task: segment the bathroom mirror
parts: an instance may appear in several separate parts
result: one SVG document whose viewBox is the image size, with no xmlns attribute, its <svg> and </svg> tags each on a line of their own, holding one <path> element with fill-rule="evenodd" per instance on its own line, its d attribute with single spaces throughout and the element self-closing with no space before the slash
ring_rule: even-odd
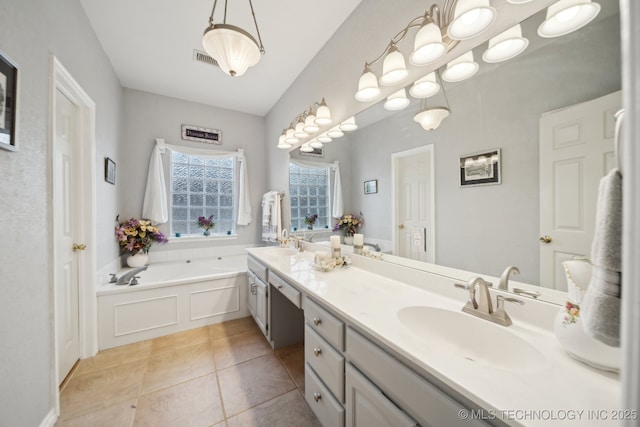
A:
<svg viewBox="0 0 640 427">
<path fill-rule="evenodd" d="M 392 155 L 432 145 L 433 171 L 433 217 L 435 241 L 433 255 L 437 265 L 498 277 L 508 265 L 517 265 L 522 273 L 513 280 L 545 286 L 540 280 L 540 246 L 539 121 L 542 114 L 593 99 L 620 90 L 621 82 L 619 9 L 617 2 L 601 2 L 602 10 L 595 20 L 578 31 L 554 39 L 542 39 L 536 32 L 545 15 L 545 9 L 522 23 L 523 36 L 529 39 L 528 49 L 516 58 L 496 64 L 485 63 L 482 58 L 486 42 L 474 50 L 474 59 L 481 67 L 474 77 L 459 83 L 443 83 L 446 101 L 442 91 L 427 100 L 427 106 L 442 106 L 448 103 L 451 113 L 435 131 L 425 131 L 412 119 L 420 108 L 420 100 L 412 98 L 410 106 L 398 113 L 384 110 L 382 101 L 355 116 L 360 128 L 324 146 L 324 157 L 317 160 L 326 163 L 339 159 L 346 212 L 363 213 L 366 222 L 362 230 L 366 241 L 379 244 L 386 253 L 393 250 L 394 227 L 400 226 L 395 217 L 392 186 Z M 499 148 L 501 157 L 501 183 L 493 185 L 460 186 L 460 159 L 472 154 Z M 377 193 L 363 194 L 363 182 L 377 180 Z M 291 152 L 291 158 L 301 158 L 296 150 Z"/>
<path fill-rule="evenodd" d="M 540 285 L 540 249 L 539 120 L 543 113 L 591 100 L 621 89 L 620 38 L 618 3 L 601 1 L 602 10 L 595 20 L 578 31 L 554 39 L 542 39 L 536 32 L 545 15 L 546 9 L 521 23 L 523 36 L 529 39 L 529 45 L 523 54 L 506 62 L 490 64 L 481 60 L 487 44 L 481 45 L 472 52 L 480 68 L 474 77 L 458 83 L 443 82 L 447 100 L 441 91 L 427 100 L 427 106 L 444 106 L 447 101 L 451 113 L 435 131 L 425 131 L 412 118 L 420 110 L 420 100 L 411 97 L 411 105 L 398 113 L 384 110 L 382 101 L 356 116 L 359 129 L 324 146 L 324 158 L 318 160 L 326 163 L 339 160 L 343 187 L 345 213 L 363 213 L 366 222 L 362 230 L 366 241 L 379 244 L 385 252 L 393 251 L 395 214 L 391 156 L 404 152 L 414 157 L 411 151 L 431 145 L 433 196 L 434 250 L 430 251 L 437 265 L 498 277 L 508 265 L 517 265 L 522 273 L 512 279 L 522 282 Z M 497 149 L 500 153 L 500 184 L 460 186 L 460 160 L 466 156 Z M 377 194 L 363 194 L 363 181 L 377 180 Z M 421 202 L 407 196 L 405 203 Z M 300 158 L 296 150 L 291 152 L 291 158 Z M 585 246 L 584 253 L 588 255 L 590 248 Z"/>
</svg>

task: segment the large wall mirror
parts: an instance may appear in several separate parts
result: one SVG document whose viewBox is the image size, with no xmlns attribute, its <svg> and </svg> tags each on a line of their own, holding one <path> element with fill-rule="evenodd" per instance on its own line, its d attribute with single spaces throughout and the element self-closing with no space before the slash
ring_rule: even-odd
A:
<svg viewBox="0 0 640 427">
<path fill-rule="evenodd" d="M 447 100 L 451 113 L 435 131 L 425 131 L 412 119 L 420 108 L 420 100 L 412 98 L 410 106 L 399 112 L 385 111 L 381 102 L 356 116 L 359 129 L 324 146 L 324 157 L 316 160 L 327 163 L 339 160 L 343 185 L 345 212 L 363 213 L 366 222 L 362 230 L 365 240 L 379 244 L 384 252 L 445 266 L 498 277 L 507 266 L 513 265 L 521 269 L 517 281 L 563 290 L 561 283 L 553 283 L 541 277 L 540 246 L 541 192 L 548 191 L 540 187 L 540 119 L 543 114 L 598 98 L 621 89 L 620 21 L 617 2 L 601 1 L 602 10 L 594 21 L 576 32 L 552 39 L 541 39 L 536 33 L 546 11 L 542 11 L 522 23 L 523 36 L 528 38 L 530 44 L 524 53 L 509 61 L 493 64 L 481 61 L 486 43 L 473 50 L 480 69 L 474 77 L 458 83 L 443 83 L 446 101 L 442 92 L 427 100 L 427 105 L 444 105 Z M 498 151 L 500 162 L 499 181 L 473 186 L 473 171 L 468 172 L 471 185 L 461 185 L 461 159 L 478 160 L 480 154 Z M 377 193 L 365 194 L 362 183 L 377 179 Z M 412 190 L 411 182 L 420 174 L 427 187 Z M 427 236 L 421 241 L 419 233 L 425 227 Z M 296 149 L 290 153 L 292 158 L 301 158 Z M 589 241 L 581 252 L 589 255 Z M 416 212 L 423 212 L 415 223 Z"/>
</svg>

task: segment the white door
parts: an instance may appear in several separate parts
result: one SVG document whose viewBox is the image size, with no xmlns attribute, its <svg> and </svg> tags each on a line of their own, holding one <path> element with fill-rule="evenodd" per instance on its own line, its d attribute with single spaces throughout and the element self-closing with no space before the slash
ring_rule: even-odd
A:
<svg viewBox="0 0 640 427">
<path fill-rule="evenodd" d="M 56 334 L 58 357 L 58 379 L 61 384 L 79 358 L 79 300 L 77 256 L 74 252 L 74 226 L 77 207 L 76 174 L 74 166 L 75 151 L 77 140 L 77 132 L 78 108 L 63 94 L 56 89 L 55 110 L 55 132 L 53 144 L 53 176 L 54 240 L 55 260 L 54 273 Z"/>
<path fill-rule="evenodd" d="M 394 254 L 403 257 L 435 263 L 434 209 L 433 144 L 415 149 L 393 154 L 392 161 L 395 215 L 394 224 Z"/>
<path fill-rule="evenodd" d="M 564 271 L 561 262 L 576 257 L 589 256 L 594 232 L 597 196 L 600 179 L 614 166 L 614 143 L 615 113 L 622 107 L 621 92 L 617 92 L 560 110 L 543 114 L 540 120 L 540 279 L 542 286 L 560 290 L 567 290 Z"/>
</svg>

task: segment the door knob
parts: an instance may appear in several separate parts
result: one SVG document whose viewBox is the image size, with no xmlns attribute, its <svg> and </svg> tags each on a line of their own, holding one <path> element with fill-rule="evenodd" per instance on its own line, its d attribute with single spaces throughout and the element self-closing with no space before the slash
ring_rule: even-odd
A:
<svg viewBox="0 0 640 427">
<path fill-rule="evenodd" d="M 86 245 L 84 244 L 80 244 L 74 243 L 72 247 L 72 249 L 74 252 L 80 250 L 80 251 L 84 251 L 86 249 Z"/>
<path fill-rule="evenodd" d="M 552 239 L 550 236 L 546 235 L 541 237 L 540 236 L 539 241 L 542 243 L 548 244 L 549 243 L 553 240 Z"/>
<path fill-rule="evenodd" d="M 401 230 L 403 230 L 405 228 L 404 224 L 401 224 L 397 227 Z"/>
</svg>

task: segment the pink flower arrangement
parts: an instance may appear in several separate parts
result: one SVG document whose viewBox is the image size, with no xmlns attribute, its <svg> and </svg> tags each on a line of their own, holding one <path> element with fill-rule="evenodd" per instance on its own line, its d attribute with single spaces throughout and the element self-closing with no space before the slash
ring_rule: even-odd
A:
<svg viewBox="0 0 640 427">
<path fill-rule="evenodd" d="M 166 243 L 167 240 L 163 233 L 160 232 L 158 228 L 152 225 L 150 220 L 132 218 L 127 221 L 121 222 L 115 227 L 115 233 L 122 251 L 134 255 L 141 251 L 146 255 L 153 243 Z M 118 215 L 116 221 L 120 220 Z"/>
<path fill-rule="evenodd" d="M 215 227 L 215 223 L 213 220 L 213 215 L 210 215 L 208 218 L 201 216 L 198 217 L 198 225 L 206 231 L 207 231 L 211 228 Z"/>
<path fill-rule="evenodd" d="M 334 232 L 341 230 L 345 236 L 353 236 L 364 223 L 364 220 L 360 211 L 360 218 L 353 214 L 346 214 L 339 218 L 333 229 Z"/>
</svg>

